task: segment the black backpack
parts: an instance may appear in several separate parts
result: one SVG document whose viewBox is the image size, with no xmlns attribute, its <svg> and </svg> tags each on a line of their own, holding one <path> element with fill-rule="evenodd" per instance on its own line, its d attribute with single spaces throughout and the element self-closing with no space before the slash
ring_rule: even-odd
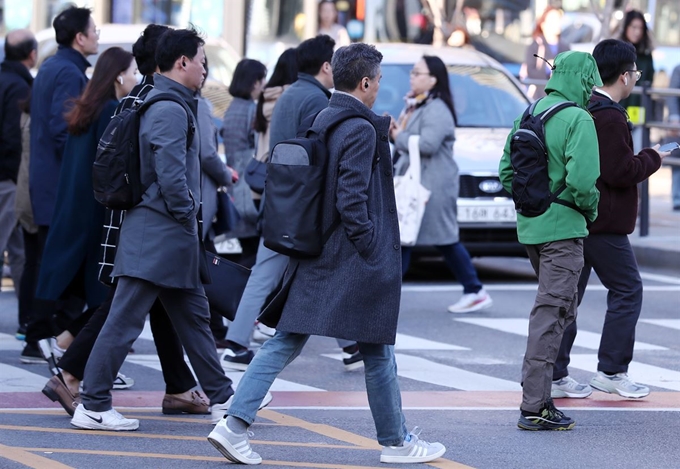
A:
<svg viewBox="0 0 680 469">
<path fill-rule="evenodd" d="M 191 145 L 195 132 L 195 127 L 192 116 L 192 112 L 182 99 L 170 93 L 160 93 L 150 98 L 141 104 L 125 109 L 113 117 L 107 126 L 97 146 L 97 151 L 93 167 L 93 187 L 95 199 L 100 203 L 110 209 L 125 210 L 131 209 L 141 201 L 144 193 L 154 181 L 141 181 L 141 167 L 139 141 L 139 131 L 141 117 L 150 106 L 159 101 L 172 101 L 182 105 L 187 114 L 188 126 L 187 151 Z"/>
<path fill-rule="evenodd" d="M 522 116 L 519 127 L 512 136 L 510 147 L 510 160 L 513 168 L 512 195 L 517 213 L 527 217 L 535 217 L 545 213 L 553 202 L 570 207 L 585 216 L 584 212 L 573 203 L 557 198 L 566 188 L 565 184 L 552 194 L 550 191 L 550 181 L 548 169 L 548 154 L 545 139 L 544 126 L 547 121 L 559 111 L 568 107 L 577 106 L 574 102 L 567 101 L 556 104 L 537 115 L 532 115 L 538 100 L 528 107 Z"/>
<path fill-rule="evenodd" d="M 345 110 L 338 114 L 323 128 L 313 126 L 302 136 L 280 142 L 274 146 L 267 163 L 267 174 L 263 202 L 262 236 L 264 245 L 269 249 L 294 258 L 306 258 L 315 257 L 321 254 L 323 246 L 340 223 L 339 215 L 326 231 L 322 232 L 322 208 L 328 158 L 327 137 L 331 130 L 347 119 L 358 117 L 365 119 L 370 122 L 366 117 L 352 110 Z"/>
<path fill-rule="evenodd" d="M 591 114 L 591 115 L 596 112 L 607 109 L 615 109 L 622 113 L 626 119 L 627 124 L 629 131 L 633 131 L 633 125 L 629 118 L 627 111 L 620 104 L 613 101 L 614 100 L 605 101 L 597 100 L 588 104 L 587 109 Z"/>
</svg>

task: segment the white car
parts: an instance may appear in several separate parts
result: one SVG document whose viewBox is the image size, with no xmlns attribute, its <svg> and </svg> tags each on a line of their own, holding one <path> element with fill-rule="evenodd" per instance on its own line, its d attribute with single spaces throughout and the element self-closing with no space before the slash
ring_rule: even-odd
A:
<svg viewBox="0 0 680 469">
<path fill-rule="evenodd" d="M 435 55 L 441 58 L 448 68 L 455 111 L 457 116 L 456 139 L 453 152 L 453 156 L 459 167 L 460 181 L 460 192 L 457 205 L 461 240 L 473 256 L 526 256 L 525 250 L 518 242 L 516 232 L 516 214 L 511 196 L 503 189 L 498 176 L 498 166 L 507 137 L 512 128 L 514 119 L 524 111 L 530 102 L 518 81 L 501 65 L 489 56 L 471 49 L 447 48 L 406 44 L 377 44 L 377 49 L 383 54 L 381 86 L 373 110 L 378 116 L 386 112 L 396 119 L 405 104 L 403 98 L 409 90 L 409 72 L 423 55 Z"/>
</svg>

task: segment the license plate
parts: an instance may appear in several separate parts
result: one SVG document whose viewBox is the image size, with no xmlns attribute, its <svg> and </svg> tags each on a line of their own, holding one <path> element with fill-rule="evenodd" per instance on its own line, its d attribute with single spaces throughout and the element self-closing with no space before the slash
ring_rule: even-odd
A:
<svg viewBox="0 0 680 469">
<path fill-rule="evenodd" d="M 233 238 L 234 239 L 226 239 L 222 241 L 215 243 L 215 247 L 218 254 L 240 254 L 242 251 L 240 244 L 237 239 Z"/>
<path fill-rule="evenodd" d="M 457 218 L 459 222 L 516 222 L 516 213 L 513 206 L 473 205 L 458 206 L 458 214 Z"/>
</svg>

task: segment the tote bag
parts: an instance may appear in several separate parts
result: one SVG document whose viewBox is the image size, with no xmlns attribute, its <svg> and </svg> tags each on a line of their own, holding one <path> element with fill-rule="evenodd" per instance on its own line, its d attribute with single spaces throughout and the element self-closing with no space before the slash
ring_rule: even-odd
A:
<svg viewBox="0 0 680 469">
<path fill-rule="evenodd" d="M 419 136 L 409 136 L 408 144 L 409 154 L 409 167 L 404 175 L 394 177 L 395 196 L 399 225 L 401 242 L 402 246 L 414 246 L 417 240 L 426 204 L 430 196 L 430 191 L 421 184 L 421 166 L 419 146 Z"/>
<path fill-rule="evenodd" d="M 240 301 L 247 284 L 251 270 L 247 268 L 223 258 L 206 250 L 205 255 L 207 262 L 207 266 L 210 273 L 211 283 L 204 285 L 204 290 L 210 306 L 211 311 L 215 311 L 230 321 L 234 320 Z"/>
</svg>

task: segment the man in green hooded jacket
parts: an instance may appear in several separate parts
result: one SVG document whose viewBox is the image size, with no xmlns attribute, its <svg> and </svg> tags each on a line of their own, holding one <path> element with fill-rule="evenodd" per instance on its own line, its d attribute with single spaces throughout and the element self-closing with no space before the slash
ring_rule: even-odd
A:
<svg viewBox="0 0 680 469">
<path fill-rule="evenodd" d="M 574 427 L 574 421 L 555 408 L 551 398 L 552 373 L 564 330 L 576 318 L 578 277 L 583 266 L 583 240 L 588 234 L 586 216 L 591 223 L 596 219 L 599 196 L 595 183 L 600 174 L 598 140 L 592 116 L 585 110 L 593 87 L 602 85 L 596 62 L 589 53 L 570 51 L 559 54 L 555 59 L 552 75 L 545 88 L 547 95 L 535 106 L 535 115 L 560 102 L 573 101 L 579 106 L 562 109 L 545 124 L 545 137 L 548 154 L 548 170 L 551 193 L 566 185 L 559 198 L 576 205 L 585 215 L 565 205 L 554 203 L 542 214 L 535 217 L 517 216 L 518 239 L 525 246 L 539 283 L 535 302 L 530 315 L 528 341 L 522 371 L 523 399 L 518 427 L 528 430 L 568 430 Z M 505 189 L 511 192 L 513 173 L 510 158 L 510 142 L 522 119 L 519 115 L 507 140 L 499 168 L 500 179 Z"/>
</svg>

